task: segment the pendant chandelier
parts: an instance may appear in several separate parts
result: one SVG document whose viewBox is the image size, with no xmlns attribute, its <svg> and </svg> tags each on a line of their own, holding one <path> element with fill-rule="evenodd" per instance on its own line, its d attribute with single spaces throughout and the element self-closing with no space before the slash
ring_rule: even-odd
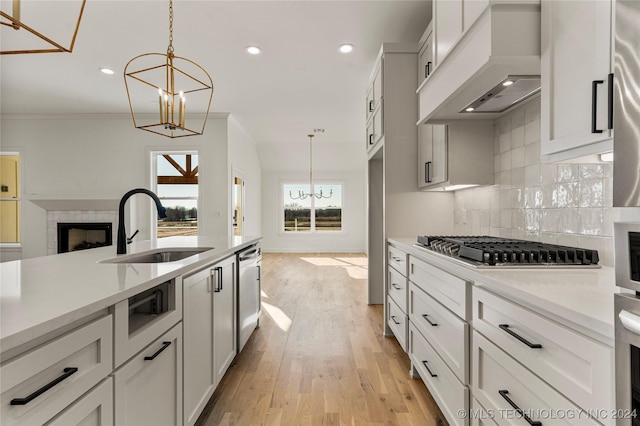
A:
<svg viewBox="0 0 640 426">
<path fill-rule="evenodd" d="M 322 187 L 318 193 L 314 192 L 313 187 L 312 166 L 313 162 L 312 149 L 312 140 L 315 134 L 308 134 L 309 140 L 309 156 L 310 160 L 309 173 L 309 194 L 299 189 L 297 196 L 294 196 L 290 190 L 289 198 L 293 200 L 304 200 L 310 197 L 315 197 L 316 199 L 331 198 L 332 196 L 332 189 L 330 189 L 330 193 L 327 195 L 323 194 Z"/>
<path fill-rule="evenodd" d="M 72 52 L 83 13 L 86 0 L 82 0 L 62 2 L 53 1 L 37 2 L 32 2 L 20 0 L 3 0 L 1 4 L 0 16 L 2 47 L 0 54 L 14 54 L 37 53 Z M 50 19 L 53 15 L 58 19 Z M 68 23 L 74 23 L 73 28 Z M 11 3 L 11 8 L 7 7 Z"/>
<path fill-rule="evenodd" d="M 206 70 L 196 63 L 188 59 L 174 55 L 173 40 L 173 1 L 169 0 L 169 43 L 166 54 L 156 53 L 145 53 L 135 57 L 128 62 L 124 70 L 125 84 L 133 121 L 136 128 L 172 138 L 203 135 L 213 94 L 213 82 Z M 149 106 L 158 103 L 151 114 Z"/>
</svg>

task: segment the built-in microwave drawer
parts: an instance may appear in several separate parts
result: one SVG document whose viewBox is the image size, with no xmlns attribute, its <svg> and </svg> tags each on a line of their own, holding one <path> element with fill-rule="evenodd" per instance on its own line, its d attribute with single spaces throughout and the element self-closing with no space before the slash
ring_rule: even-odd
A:
<svg viewBox="0 0 640 426">
<path fill-rule="evenodd" d="M 402 275 L 406 277 L 408 275 L 407 268 L 408 263 L 407 261 L 408 257 L 407 253 L 391 245 L 388 245 L 387 256 L 387 263 Z"/>
<path fill-rule="evenodd" d="M 451 312 L 413 283 L 410 283 L 409 304 L 409 315 L 411 323 L 417 327 L 462 382 L 466 384 L 469 382 L 469 325 Z"/>
<path fill-rule="evenodd" d="M 19 424 L 24 425 L 44 424 L 107 376 L 113 368 L 112 347 L 113 336 L 112 329 L 112 316 L 108 315 L 50 341 L 3 364 L 0 368 L 1 407 L 0 416 L 3 425 Z"/>
<path fill-rule="evenodd" d="M 614 408 L 614 382 L 613 377 L 614 349 L 598 343 L 570 329 L 481 288 L 475 287 L 473 293 L 473 322 L 474 328 L 492 341 L 519 362 L 585 409 L 605 409 L 609 410 Z"/>
<path fill-rule="evenodd" d="M 407 279 L 394 269 L 389 267 L 388 276 L 388 295 L 395 301 L 402 311 L 406 314 L 407 312 Z"/>
<path fill-rule="evenodd" d="M 407 333 L 408 317 L 398 306 L 392 299 L 387 299 L 387 322 L 396 337 L 397 341 L 405 352 L 407 351 Z"/>
<path fill-rule="evenodd" d="M 439 356 L 436 351 L 414 325 L 409 323 L 409 354 L 413 367 L 418 373 L 434 398 L 450 425 L 469 425 L 468 416 L 460 415 L 460 409 L 466 413 L 469 408 L 469 388 L 462 384 Z"/>
<path fill-rule="evenodd" d="M 427 293 L 461 318 L 468 321 L 471 315 L 471 283 L 412 256 L 409 256 L 409 276 L 410 280 Z"/>
<path fill-rule="evenodd" d="M 526 425 L 536 421 L 545 426 L 577 424 L 584 425 L 599 425 L 591 417 L 572 402 L 548 384 L 532 373 L 480 334 L 474 330 L 473 335 L 473 366 L 472 391 L 473 395 L 484 408 L 496 414 L 494 420 L 500 425 Z M 611 410 L 603 409 L 609 414 Z M 582 412 L 582 417 L 576 417 Z"/>
</svg>

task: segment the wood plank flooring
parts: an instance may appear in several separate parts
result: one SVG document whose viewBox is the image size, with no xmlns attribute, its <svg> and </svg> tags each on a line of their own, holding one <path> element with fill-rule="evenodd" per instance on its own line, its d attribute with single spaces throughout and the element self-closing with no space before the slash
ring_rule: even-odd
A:
<svg viewBox="0 0 640 426">
<path fill-rule="evenodd" d="M 253 334 L 241 354 L 237 356 L 198 421 L 198 425 L 415 425 L 425 426 L 447 425 L 444 418 L 423 383 L 410 377 L 410 361 L 394 338 L 382 336 L 383 305 L 367 305 L 367 258 L 362 254 L 318 254 L 264 254 L 262 264 L 262 297 L 263 309 L 259 327 Z"/>
</svg>

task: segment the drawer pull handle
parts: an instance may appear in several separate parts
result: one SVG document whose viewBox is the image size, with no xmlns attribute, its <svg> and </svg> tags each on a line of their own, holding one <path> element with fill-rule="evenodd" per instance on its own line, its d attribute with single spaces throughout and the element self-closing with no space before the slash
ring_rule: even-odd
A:
<svg viewBox="0 0 640 426">
<path fill-rule="evenodd" d="M 401 290 L 402 288 L 397 284 L 396 283 L 392 283 L 392 287 L 397 290 Z"/>
<path fill-rule="evenodd" d="M 435 323 L 433 322 L 429 319 L 427 314 L 422 314 L 422 317 L 432 326 L 438 326 L 438 323 Z"/>
<path fill-rule="evenodd" d="M 78 371 L 78 368 L 72 367 L 68 367 L 63 369 L 63 374 L 26 397 L 24 398 L 16 398 L 11 400 L 9 405 L 25 405 L 31 401 L 52 388 L 58 384 Z"/>
<path fill-rule="evenodd" d="M 514 337 L 526 345 L 530 348 L 534 349 L 538 349 L 542 348 L 542 344 L 535 344 L 530 342 L 521 336 L 509 329 L 509 325 L 507 324 L 501 324 L 500 323 L 499 328 L 506 332 L 510 335 Z"/>
<path fill-rule="evenodd" d="M 392 315 L 391 318 L 393 322 L 397 325 L 400 325 L 401 323 L 397 321 L 396 322 L 396 317 Z"/>
<path fill-rule="evenodd" d="M 146 361 L 151 361 L 153 360 L 162 352 L 168 347 L 171 345 L 171 341 L 167 341 L 169 342 L 163 342 L 163 346 L 151 356 L 145 356 L 144 359 Z"/>
<path fill-rule="evenodd" d="M 539 421 L 533 421 L 529 416 L 525 414 L 523 410 L 519 408 L 517 404 L 507 396 L 508 392 L 508 390 L 498 390 L 499 393 L 509 404 L 518 414 L 522 415 L 525 420 L 532 426 L 542 426 L 542 423 Z"/>
<path fill-rule="evenodd" d="M 397 262 L 400 262 L 404 260 L 400 257 L 394 256 L 392 256 L 392 259 Z"/>
<path fill-rule="evenodd" d="M 431 377 L 437 377 L 437 374 L 434 374 L 431 370 L 428 365 L 428 362 L 423 360 L 422 362 L 424 366 L 427 370 Z"/>
</svg>

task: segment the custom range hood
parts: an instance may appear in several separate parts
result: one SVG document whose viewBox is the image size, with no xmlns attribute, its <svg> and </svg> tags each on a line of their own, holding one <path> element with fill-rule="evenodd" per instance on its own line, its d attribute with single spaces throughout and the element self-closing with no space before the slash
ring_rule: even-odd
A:
<svg viewBox="0 0 640 426">
<path fill-rule="evenodd" d="M 509 111 L 516 105 L 538 93 L 540 89 L 540 3 L 504 4 L 490 2 L 480 16 L 462 35 L 446 56 L 437 64 L 428 79 L 418 89 L 420 108 L 419 122 L 434 122 L 461 119 L 495 119 Z M 438 41 L 436 36 L 434 46 L 437 58 Z"/>
</svg>

